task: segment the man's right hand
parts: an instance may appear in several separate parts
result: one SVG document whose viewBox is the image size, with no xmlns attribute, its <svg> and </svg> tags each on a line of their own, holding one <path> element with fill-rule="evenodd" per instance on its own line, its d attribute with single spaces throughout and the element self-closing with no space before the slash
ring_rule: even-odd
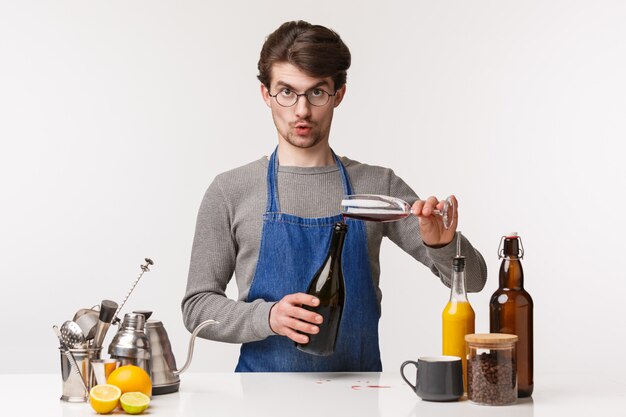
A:
<svg viewBox="0 0 626 417">
<path fill-rule="evenodd" d="M 319 306 L 319 299 L 310 295 L 303 293 L 287 294 L 271 308 L 270 312 L 269 323 L 272 330 L 276 333 L 287 337 L 298 343 L 308 343 L 309 337 L 301 333 L 316 334 L 319 332 L 319 328 L 316 324 L 322 323 L 323 319 L 321 315 L 302 308 L 303 305 L 314 307 Z"/>
</svg>

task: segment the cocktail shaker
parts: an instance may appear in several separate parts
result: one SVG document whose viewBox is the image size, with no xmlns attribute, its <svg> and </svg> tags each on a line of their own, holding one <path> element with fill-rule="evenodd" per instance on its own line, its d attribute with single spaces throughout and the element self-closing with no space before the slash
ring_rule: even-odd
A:
<svg viewBox="0 0 626 417">
<path fill-rule="evenodd" d="M 151 372 L 150 360 L 151 356 L 150 342 L 144 331 L 145 318 L 142 314 L 134 313 L 126 313 L 121 328 L 114 337 L 108 348 L 108 352 L 112 358 L 120 360 L 122 366 L 131 364 L 143 368 L 150 376 Z"/>
</svg>

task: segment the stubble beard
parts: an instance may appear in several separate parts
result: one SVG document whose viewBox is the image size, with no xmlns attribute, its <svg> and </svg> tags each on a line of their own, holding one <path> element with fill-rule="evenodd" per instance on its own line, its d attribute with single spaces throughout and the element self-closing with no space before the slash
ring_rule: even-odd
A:
<svg viewBox="0 0 626 417">
<path fill-rule="evenodd" d="M 294 147 L 302 149 L 309 149 L 314 147 L 325 141 L 328 142 L 328 139 L 330 131 L 330 123 L 327 127 L 325 124 L 318 121 L 313 121 L 309 118 L 299 119 L 294 122 L 288 123 L 280 123 L 280 119 L 273 114 L 274 123 L 278 131 L 280 137 L 289 144 Z M 304 122 L 311 126 L 311 130 L 306 135 L 302 136 L 297 134 L 295 126 L 298 122 Z"/>
<path fill-rule="evenodd" d="M 284 137 L 287 142 L 291 145 L 299 148 L 306 149 L 311 148 L 319 144 L 322 140 L 322 136 L 318 133 L 316 133 L 309 137 L 303 137 L 290 132 L 287 136 Z"/>
<path fill-rule="evenodd" d="M 311 131 L 305 136 L 301 136 L 297 134 L 294 130 L 294 128 L 290 126 L 286 132 L 280 132 L 281 136 L 286 142 L 295 147 L 303 149 L 307 149 L 312 148 L 322 142 L 323 136 L 321 132 L 317 129 L 318 125 L 313 125 Z"/>
</svg>

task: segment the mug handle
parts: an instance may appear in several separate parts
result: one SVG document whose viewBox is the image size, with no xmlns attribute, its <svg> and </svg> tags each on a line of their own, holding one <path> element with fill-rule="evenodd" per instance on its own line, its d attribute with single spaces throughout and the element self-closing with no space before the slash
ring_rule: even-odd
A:
<svg viewBox="0 0 626 417">
<path fill-rule="evenodd" d="M 407 361 L 406 361 L 402 364 L 400 369 L 402 377 L 407 384 L 412 387 L 413 391 L 417 390 L 416 386 L 411 383 L 406 377 L 404 373 L 404 369 L 406 365 L 413 364 L 416 368 L 419 373 L 418 363 L 414 361 L 409 360 Z"/>
</svg>

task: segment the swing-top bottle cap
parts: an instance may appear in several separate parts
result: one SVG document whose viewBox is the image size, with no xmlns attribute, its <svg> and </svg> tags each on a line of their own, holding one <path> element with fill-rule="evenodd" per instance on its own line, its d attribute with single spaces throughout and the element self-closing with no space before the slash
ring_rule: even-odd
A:
<svg viewBox="0 0 626 417">
<path fill-rule="evenodd" d="M 498 250 L 498 255 L 499 259 L 503 258 L 507 256 L 516 256 L 523 260 L 524 251 L 521 239 L 517 232 L 511 232 L 501 237 L 500 244 Z"/>
</svg>

